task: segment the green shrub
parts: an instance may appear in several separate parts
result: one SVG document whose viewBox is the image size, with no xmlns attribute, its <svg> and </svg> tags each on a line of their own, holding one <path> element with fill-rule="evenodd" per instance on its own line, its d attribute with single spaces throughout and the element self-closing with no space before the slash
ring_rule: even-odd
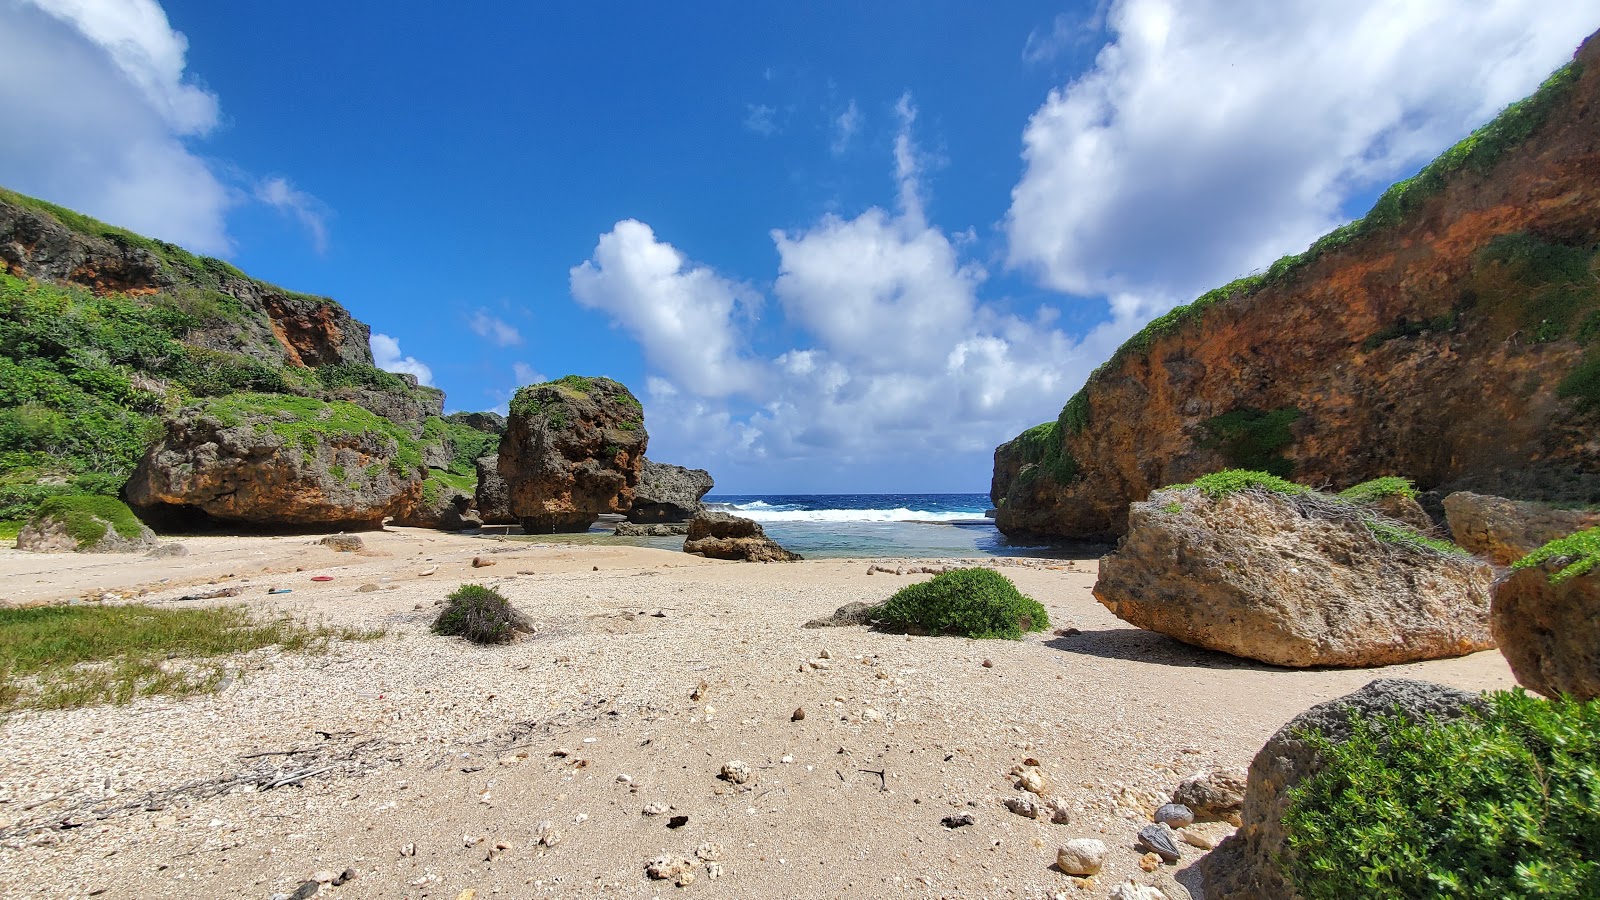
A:
<svg viewBox="0 0 1600 900">
<path fill-rule="evenodd" d="M 1287 476 L 1293 472 L 1293 464 L 1279 452 L 1293 441 L 1291 426 L 1302 416 L 1298 409 L 1286 407 L 1270 411 L 1245 408 L 1234 410 L 1208 419 L 1202 424 L 1209 436 L 1200 442 L 1201 448 L 1218 450 L 1231 466 L 1242 469 L 1264 471 L 1277 476 Z"/>
<path fill-rule="evenodd" d="M 86 548 L 97 544 L 105 537 L 108 525 L 124 538 L 132 540 L 139 537 L 143 530 L 142 524 L 125 503 L 113 497 L 88 495 L 62 495 L 48 498 L 41 503 L 31 518 L 30 523 L 53 518 L 62 521 L 68 534 Z"/>
<path fill-rule="evenodd" d="M 1549 582 L 1555 584 L 1591 571 L 1600 561 L 1600 527 L 1578 532 L 1550 542 L 1528 554 L 1511 565 L 1516 570 L 1537 566 L 1547 561 L 1553 561 L 1558 569 L 1550 575 Z"/>
<path fill-rule="evenodd" d="M 1338 496 L 1356 503 L 1371 503 L 1392 496 L 1399 496 L 1409 499 L 1415 499 L 1417 494 L 1412 481 L 1403 477 L 1385 476 L 1357 484 L 1340 492 Z"/>
<path fill-rule="evenodd" d="M 474 584 L 464 584 L 448 595 L 446 604 L 431 628 L 437 634 L 461 636 L 477 644 L 509 643 L 518 631 L 532 631 L 532 627 L 525 617 L 511 606 L 508 600 L 494 589 Z"/>
<path fill-rule="evenodd" d="M 1047 475 L 1058 484 L 1066 485 L 1076 478 L 1079 472 L 1079 465 L 1065 446 L 1062 428 L 1058 421 L 1051 421 L 1031 428 L 1021 434 L 1016 440 L 1021 450 L 1023 464 L 1019 474 L 1019 480 L 1025 483 L 1042 474 Z"/>
<path fill-rule="evenodd" d="M 968 568 L 949 571 L 935 576 L 929 581 L 907 586 L 872 611 L 869 617 L 882 624 L 938 635 L 951 634 L 974 638 L 993 638 L 1020 639 L 1023 633 L 1043 630 L 1049 626 L 1048 614 L 1037 601 L 1020 593 L 1009 579 L 987 568 Z"/>
<path fill-rule="evenodd" d="M 1349 739 L 1336 745 L 1316 733 L 1306 737 L 1326 762 L 1325 767 L 1292 790 L 1283 822 L 1291 851 L 1286 871 L 1298 892 L 1310 900 L 1352 900 L 1356 898 L 1600 898 L 1600 701 L 1540 700 L 1519 690 L 1490 695 L 1486 707 L 1452 723 L 1414 722 L 1395 715 L 1374 723 L 1359 718 Z"/>
<path fill-rule="evenodd" d="M 1400 523 L 1371 516 L 1363 517 L 1363 522 L 1375 537 L 1384 542 L 1417 551 L 1432 552 L 1448 556 L 1471 557 L 1469 552 L 1451 542 L 1432 537 Z"/>
<path fill-rule="evenodd" d="M 1170 486 L 1167 490 L 1181 490 L 1189 488 L 1198 488 L 1210 498 L 1215 499 L 1248 490 L 1260 490 L 1284 495 L 1306 494 L 1311 492 L 1310 488 L 1284 479 L 1270 472 L 1230 469 L 1200 477 L 1189 483 Z"/>
</svg>

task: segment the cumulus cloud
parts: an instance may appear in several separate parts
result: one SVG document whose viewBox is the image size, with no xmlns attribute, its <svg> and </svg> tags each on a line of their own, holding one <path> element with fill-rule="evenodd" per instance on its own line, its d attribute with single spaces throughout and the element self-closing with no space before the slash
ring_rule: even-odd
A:
<svg viewBox="0 0 1600 900">
<path fill-rule="evenodd" d="M 847 107 L 833 120 L 832 127 L 833 134 L 829 149 L 834 156 L 841 156 L 846 152 L 862 125 L 862 116 L 855 100 L 851 99 Z"/>
<path fill-rule="evenodd" d="M 513 363 L 513 371 L 518 387 L 534 384 L 541 384 L 549 380 L 546 376 L 527 363 L 518 361 Z"/>
<path fill-rule="evenodd" d="M 606 312 L 641 344 L 649 361 L 681 385 L 701 395 L 720 396 L 739 391 L 753 392 L 761 387 L 761 370 L 741 352 L 742 338 L 737 329 L 738 320 L 753 313 L 761 299 L 745 285 L 723 277 L 707 267 L 694 264 L 669 243 L 658 241 L 649 225 L 630 219 L 618 222 L 611 231 L 601 236 L 591 259 L 569 270 L 572 295 L 583 305 Z"/>
<path fill-rule="evenodd" d="M 431 368 L 413 356 L 403 355 L 398 340 L 383 333 L 373 333 L 370 338 L 370 345 L 376 367 L 385 371 L 414 375 L 420 385 L 433 385 L 433 378 Z"/>
<path fill-rule="evenodd" d="M 40 195 L 107 220 L 208 253 L 225 253 L 230 247 L 223 216 L 234 201 L 228 189 L 184 143 L 185 138 L 203 136 L 218 124 L 217 99 L 185 74 L 186 40 L 171 28 L 160 6 L 151 0 L 30 0 L 0 3 L 0 151 L 0 170 L 9 186 Z"/>
<path fill-rule="evenodd" d="M 1105 21 L 1115 40 L 1101 50 L 1091 71 L 1050 94 L 1023 131 L 1025 172 L 1014 190 L 1006 223 L 1010 264 L 1034 273 L 1048 287 L 1078 295 L 1165 291 L 1183 299 L 1300 248 L 1342 220 L 1348 198 L 1403 176 L 1505 104 L 1529 92 L 1595 24 L 1593 3 L 1547 4 L 1516 0 L 1382 2 L 1241 4 L 1225 0 L 1117 0 Z"/>
<path fill-rule="evenodd" d="M 287 178 L 273 177 L 259 181 L 253 194 L 257 200 L 297 219 L 311 237 L 314 247 L 319 254 L 326 252 L 328 239 L 326 220 L 327 206 L 310 194 L 296 188 Z"/>
<path fill-rule="evenodd" d="M 520 345 L 523 340 L 519 330 L 509 323 L 491 314 L 485 309 L 480 308 L 474 312 L 469 321 L 469 326 L 474 333 L 500 347 Z"/>
</svg>

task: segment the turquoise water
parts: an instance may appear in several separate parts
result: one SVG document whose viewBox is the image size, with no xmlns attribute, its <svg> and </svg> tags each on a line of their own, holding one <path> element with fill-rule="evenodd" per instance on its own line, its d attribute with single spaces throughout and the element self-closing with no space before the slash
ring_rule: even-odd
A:
<svg viewBox="0 0 1600 900">
<path fill-rule="evenodd" d="M 870 557 L 966 557 L 1055 555 L 1055 546 L 1011 541 L 999 532 L 985 513 L 989 508 L 987 494 L 944 494 L 755 495 L 711 494 L 703 499 L 708 507 L 755 520 L 782 546 L 809 558 Z M 621 538 L 610 535 L 614 523 L 599 523 L 586 535 L 540 535 L 537 540 L 650 546 L 666 549 L 681 549 L 683 537 Z"/>
</svg>

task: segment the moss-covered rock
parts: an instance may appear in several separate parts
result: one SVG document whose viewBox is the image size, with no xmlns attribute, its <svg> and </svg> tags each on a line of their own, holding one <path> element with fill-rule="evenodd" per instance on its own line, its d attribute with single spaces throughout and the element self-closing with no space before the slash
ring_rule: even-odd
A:
<svg viewBox="0 0 1600 900">
<path fill-rule="evenodd" d="M 648 441 L 641 404 L 626 387 L 610 379 L 569 375 L 551 382 L 521 388 L 511 402 L 506 434 L 500 442 L 498 472 L 507 484 L 510 510 L 530 533 L 585 531 L 603 513 L 627 513 L 632 505 Z"/>
<path fill-rule="evenodd" d="M 48 498 L 42 503 L 19 532 L 16 549 L 40 552 L 146 552 L 158 543 L 155 534 L 137 518 L 128 506 L 116 498 L 90 495 L 68 495 Z"/>
</svg>

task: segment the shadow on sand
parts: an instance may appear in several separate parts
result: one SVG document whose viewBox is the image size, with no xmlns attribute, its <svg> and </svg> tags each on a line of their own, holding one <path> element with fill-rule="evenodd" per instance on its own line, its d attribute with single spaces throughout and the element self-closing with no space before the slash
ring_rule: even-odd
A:
<svg viewBox="0 0 1600 900">
<path fill-rule="evenodd" d="M 1291 671 L 1284 668 L 1190 645 L 1156 632 L 1133 628 L 1115 628 L 1102 630 L 1084 630 L 1075 634 L 1052 637 L 1042 642 L 1045 647 L 1070 653 L 1109 659 L 1120 659 L 1183 668 L 1199 668 L 1227 670 Z"/>
</svg>

